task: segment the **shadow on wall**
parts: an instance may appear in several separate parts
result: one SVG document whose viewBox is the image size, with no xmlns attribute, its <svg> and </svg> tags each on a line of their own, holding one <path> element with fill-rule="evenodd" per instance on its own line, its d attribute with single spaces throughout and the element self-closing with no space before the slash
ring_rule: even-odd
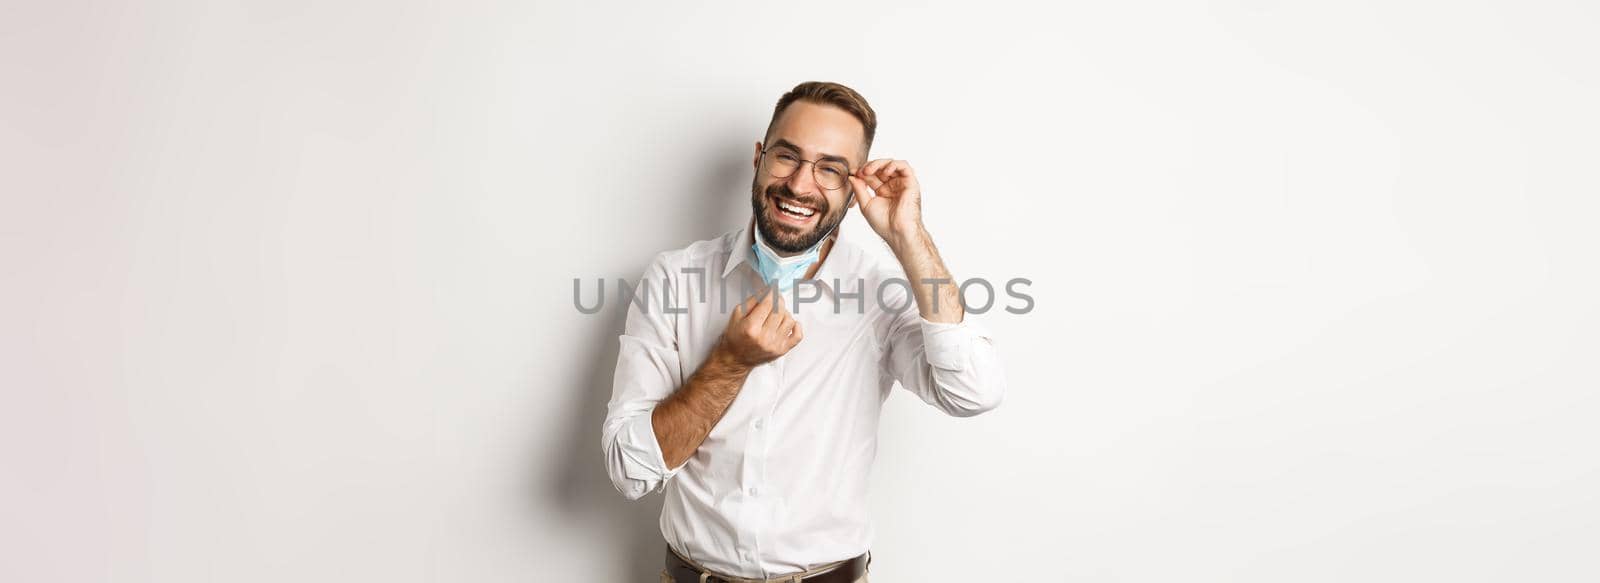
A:
<svg viewBox="0 0 1600 583">
<path fill-rule="evenodd" d="M 611 393 L 626 305 L 611 295 L 603 311 L 589 318 L 591 325 L 587 337 L 573 340 L 582 344 L 578 384 L 570 390 L 581 392 L 575 399 L 549 401 L 579 403 L 563 438 L 556 441 L 561 450 L 548 458 L 561 460 L 553 472 L 535 468 L 536 477 L 556 499 L 543 501 L 542 508 L 556 507 L 574 522 L 593 529 L 594 540 L 609 541 L 610 565 L 595 565 L 593 581 L 654 581 L 664 561 L 665 543 L 659 525 L 663 494 L 653 493 L 630 503 L 614 488 L 605 469 L 601 445 L 602 425 Z M 685 208 L 680 224 L 638 229 L 628 221 L 652 221 L 650 214 L 671 203 L 658 204 L 636 216 L 620 217 L 616 224 L 603 227 L 616 233 L 652 233 L 658 237 L 623 238 L 638 258 L 622 276 L 632 281 L 642 273 L 646 264 L 657 252 L 684 247 L 690 242 L 714 237 L 737 228 L 749 215 L 749 186 L 751 178 L 747 135 L 720 141 L 728 146 L 711 154 L 713 162 L 678 198 Z M 616 281 L 612 275 L 608 295 Z"/>
</svg>

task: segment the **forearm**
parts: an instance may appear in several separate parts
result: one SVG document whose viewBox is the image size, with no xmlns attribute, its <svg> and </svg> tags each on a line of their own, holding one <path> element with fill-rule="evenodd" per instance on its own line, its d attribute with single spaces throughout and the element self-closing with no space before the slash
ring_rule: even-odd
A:
<svg viewBox="0 0 1600 583">
<path fill-rule="evenodd" d="M 964 309 L 960 302 L 960 290 L 925 230 L 919 228 L 912 236 L 894 237 L 890 246 L 913 284 L 912 289 L 919 308 L 921 323 L 909 313 L 898 314 L 891 329 L 889 363 L 897 381 L 924 401 L 954 416 L 969 417 L 996 408 L 1003 398 L 1005 383 L 992 343 L 982 324 L 964 320 Z"/>
<path fill-rule="evenodd" d="M 688 460 L 721 418 L 738 394 L 750 372 L 750 368 L 739 364 L 720 347 L 713 349 L 706 360 L 682 387 L 656 405 L 652 413 L 651 422 L 665 462 L 669 468 L 676 467 Z"/>
<path fill-rule="evenodd" d="M 928 321 L 944 323 L 960 323 L 963 318 L 963 308 L 960 302 L 959 289 L 926 230 L 920 227 L 907 235 L 893 237 L 890 246 L 907 276 L 921 316 Z"/>
</svg>

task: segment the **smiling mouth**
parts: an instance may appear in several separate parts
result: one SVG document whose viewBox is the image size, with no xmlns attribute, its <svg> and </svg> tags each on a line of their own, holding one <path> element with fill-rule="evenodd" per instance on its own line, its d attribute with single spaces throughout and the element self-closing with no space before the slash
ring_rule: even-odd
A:
<svg viewBox="0 0 1600 583">
<path fill-rule="evenodd" d="M 775 215 L 794 223 L 808 223 L 817 215 L 817 209 L 769 196 L 770 202 Z"/>
</svg>

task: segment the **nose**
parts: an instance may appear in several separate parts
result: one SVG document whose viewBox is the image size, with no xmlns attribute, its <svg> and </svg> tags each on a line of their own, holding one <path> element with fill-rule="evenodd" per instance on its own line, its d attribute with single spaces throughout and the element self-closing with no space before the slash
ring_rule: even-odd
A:
<svg viewBox="0 0 1600 583">
<path fill-rule="evenodd" d="M 813 163 L 809 161 L 802 161 L 799 167 L 784 181 L 790 190 L 796 194 L 807 194 L 816 195 L 821 192 L 821 187 L 815 180 Z"/>
</svg>

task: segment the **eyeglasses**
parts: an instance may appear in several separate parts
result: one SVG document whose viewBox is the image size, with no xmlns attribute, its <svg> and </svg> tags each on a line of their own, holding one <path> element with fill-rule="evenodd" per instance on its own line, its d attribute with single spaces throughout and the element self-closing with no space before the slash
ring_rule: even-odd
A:
<svg viewBox="0 0 1600 583">
<path fill-rule="evenodd" d="M 818 185 L 827 190 L 837 190 L 844 186 L 851 171 L 845 163 L 834 160 L 804 160 L 791 150 L 783 147 L 762 149 L 761 165 L 773 178 L 786 179 L 790 177 L 805 163 L 811 163 L 813 167 L 813 176 Z"/>
</svg>

